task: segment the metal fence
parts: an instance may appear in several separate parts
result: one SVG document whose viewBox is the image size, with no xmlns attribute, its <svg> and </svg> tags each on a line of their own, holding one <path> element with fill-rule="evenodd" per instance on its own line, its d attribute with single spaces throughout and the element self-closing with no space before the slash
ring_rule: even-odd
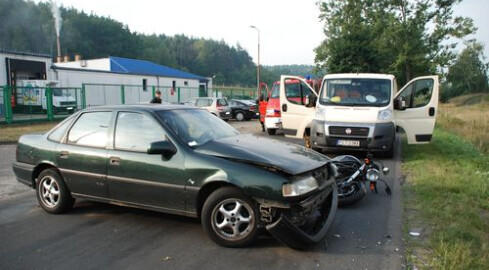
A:
<svg viewBox="0 0 489 270">
<path fill-rule="evenodd" d="M 154 86 L 111 84 L 82 84 L 80 88 L 74 87 L 39 87 L 35 86 L 23 87 L 0 86 L 0 123 L 32 122 L 41 121 L 51 121 L 59 118 L 63 118 L 76 111 L 88 107 L 106 105 L 149 103 L 158 90 L 162 93 L 161 97 L 164 102 L 171 102 L 178 103 L 194 97 L 198 97 L 204 94 L 200 88 L 188 87 L 178 87 L 174 89 L 170 86 Z"/>
<path fill-rule="evenodd" d="M 210 91 L 212 96 L 217 97 L 221 97 L 229 99 L 255 100 L 258 98 L 258 93 L 257 89 L 253 88 L 234 87 L 230 86 L 214 86 L 214 88 Z"/>
</svg>

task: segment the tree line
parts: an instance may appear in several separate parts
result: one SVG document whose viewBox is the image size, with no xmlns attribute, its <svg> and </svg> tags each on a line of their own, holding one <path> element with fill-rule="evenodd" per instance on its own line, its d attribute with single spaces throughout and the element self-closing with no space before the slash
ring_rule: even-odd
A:
<svg viewBox="0 0 489 270">
<path fill-rule="evenodd" d="M 110 18 L 85 13 L 72 8 L 65 8 L 61 8 L 62 25 L 60 33 L 61 41 L 62 55 L 80 54 L 85 59 L 103 58 L 109 56 L 116 56 L 147 60 L 160 64 L 208 77 L 212 77 L 215 84 L 255 87 L 256 83 L 256 66 L 247 52 L 239 44 L 231 46 L 222 41 L 190 37 L 183 35 L 168 36 L 163 34 L 148 35 L 130 31 L 127 25 Z M 54 21 L 49 3 L 41 2 L 37 4 L 29 1 L 9 0 L 0 0 L 0 48 L 34 52 L 42 52 L 56 56 L 56 39 Z M 290 69 L 298 75 L 304 75 L 312 70 L 313 66 L 292 66 L 270 67 L 264 66 L 261 70 L 263 81 L 271 83 L 279 78 L 280 71 Z"/>
<path fill-rule="evenodd" d="M 472 40 L 467 42 L 467 48 L 459 55 L 454 51 L 456 44 L 455 39 L 463 39 L 477 30 L 470 18 L 454 15 L 453 8 L 463 0 L 325 0 L 320 3 L 321 17 L 325 24 L 324 31 L 326 38 L 316 49 L 316 64 L 331 73 L 344 72 L 367 72 L 395 74 L 399 85 L 403 85 L 414 77 L 431 74 L 440 74 L 443 82 L 442 96 L 446 99 L 457 95 L 476 92 L 489 91 L 487 81 L 487 65 L 484 61 L 482 44 Z"/>
</svg>

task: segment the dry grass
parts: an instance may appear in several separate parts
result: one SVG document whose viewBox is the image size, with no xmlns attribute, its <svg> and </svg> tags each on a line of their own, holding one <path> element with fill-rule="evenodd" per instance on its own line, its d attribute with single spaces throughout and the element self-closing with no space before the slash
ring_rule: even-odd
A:
<svg viewBox="0 0 489 270">
<path fill-rule="evenodd" d="M 59 122 L 45 122 L 47 123 L 24 124 L 0 125 L 0 142 L 14 142 L 18 141 L 19 137 L 24 134 L 29 133 L 45 132 L 49 130 Z"/>
<path fill-rule="evenodd" d="M 463 96 L 451 100 L 450 103 L 440 105 L 439 112 L 437 119 L 437 125 L 446 130 L 456 134 L 466 139 L 477 147 L 484 153 L 489 153 L 489 94 L 476 94 L 474 95 Z"/>
</svg>

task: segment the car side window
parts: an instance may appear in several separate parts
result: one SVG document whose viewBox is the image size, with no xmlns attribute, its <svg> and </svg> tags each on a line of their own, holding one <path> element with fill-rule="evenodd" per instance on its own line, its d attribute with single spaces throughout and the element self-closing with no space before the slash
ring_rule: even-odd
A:
<svg viewBox="0 0 489 270">
<path fill-rule="evenodd" d="M 434 83 L 432 79 L 423 79 L 425 80 L 420 80 L 416 82 L 416 84 L 413 97 L 413 103 L 412 107 L 417 108 L 422 107 L 426 105 L 430 102 L 432 94 L 433 89 L 433 85 Z"/>
<path fill-rule="evenodd" d="M 196 106 L 199 107 L 206 107 L 211 106 L 212 102 L 212 100 L 208 99 L 198 99 L 196 103 Z M 209 103 L 210 100 L 210 105 Z"/>
<path fill-rule="evenodd" d="M 228 104 L 226 100 L 224 99 L 218 99 L 217 102 L 217 106 L 228 106 Z"/>
<path fill-rule="evenodd" d="M 152 142 L 161 141 L 166 140 L 166 134 L 160 124 L 148 116 L 140 113 L 128 112 L 119 112 L 117 118 L 114 142 L 114 148 L 121 150 L 127 150 L 141 152 L 146 152 Z"/>
<path fill-rule="evenodd" d="M 88 112 L 84 113 L 79 117 L 70 130 L 68 136 L 68 143 L 86 146 L 95 147 L 106 147 L 107 143 L 107 131 L 112 113 L 113 112 Z"/>
<path fill-rule="evenodd" d="M 304 105 L 306 96 L 312 94 L 312 93 L 308 86 L 304 82 L 300 81 L 297 83 L 285 83 L 285 89 L 286 97 L 288 101 L 295 104 Z"/>
<path fill-rule="evenodd" d="M 406 108 L 411 108 L 412 106 L 412 98 L 413 86 L 415 83 L 415 82 L 410 84 L 398 95 L 401 97 L 405 100 Z"/>
<path fill-rule="evenodd" d="M 60 141 L 72 122 L 73 122 L 73 117 L 69 117 L 58 125 L 54 130 L 48 137 L 49 140 L 58 142 Z"/>
</svg>

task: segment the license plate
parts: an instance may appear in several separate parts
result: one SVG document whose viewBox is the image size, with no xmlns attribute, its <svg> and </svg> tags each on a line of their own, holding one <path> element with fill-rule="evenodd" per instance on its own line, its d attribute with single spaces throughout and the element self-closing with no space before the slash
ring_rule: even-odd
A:
<svg viewBox="0 0 489 270">
<path fill-rule="evenodd" d="M 338 146 L 355 147 L 360 147 L 360 141 L 350 140 L 338 140 L 337 143 Z"/>
<path fill-rule="evenodd" d="M 67 107 L 67 110 L 72 110 L 74 108 L 72 107 Z"/>
</svg>

